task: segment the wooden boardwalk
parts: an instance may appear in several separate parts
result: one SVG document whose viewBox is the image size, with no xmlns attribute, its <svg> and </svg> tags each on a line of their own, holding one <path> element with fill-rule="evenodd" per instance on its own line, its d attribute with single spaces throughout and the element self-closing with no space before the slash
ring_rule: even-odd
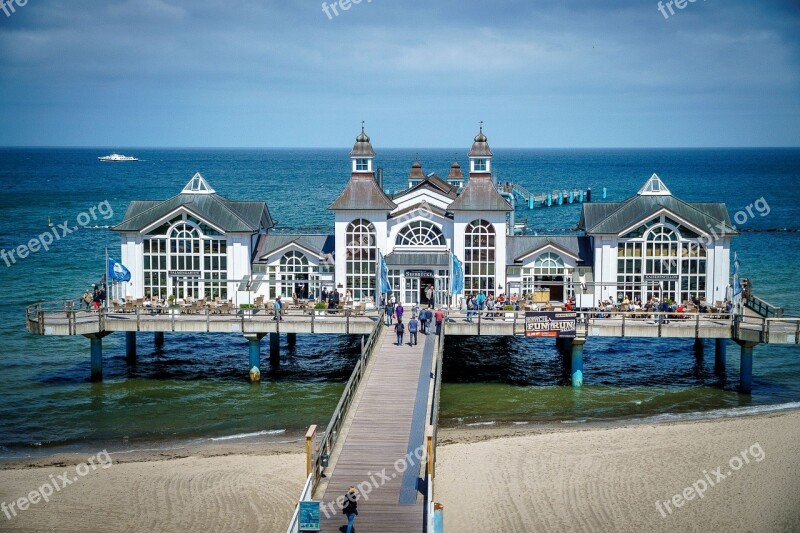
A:
<svg viewBox="0 0 800 533">
<path fill-rule="evenodd" d="M 329 470 L 327 486 L 317 489 L 324 494 L 315 497 L 323 504 L 322 533 L 335 533 L 347 522 L 339 506 L 329 505 L 345 493 L 351 485 L 364 489 L 369 486 L 369 493 L 358 500 L 358 515 L 354 528 L 360 532 L 418 532 L 423 530 L 424 496 L 416 491 L 421 461 L 413 456 L 413 452 L 424 444 L 424 430 L 428 407 L 428 392 L 431 381 L 431 364 L 437 344 L 435 335 L 424 336 L 420 334 L 417 346 L 395 346 L 396 336 L 392 328 L 387 328 L 384 332 L 373 361 L 363 384 L 357 404 L 351 407 L 353 414 L 337 458 L 335 453 Z M 404 460 L 411 451 L 412 460 Z M 326 518 L 325 507 L 331 516 Z"/>
</svg>

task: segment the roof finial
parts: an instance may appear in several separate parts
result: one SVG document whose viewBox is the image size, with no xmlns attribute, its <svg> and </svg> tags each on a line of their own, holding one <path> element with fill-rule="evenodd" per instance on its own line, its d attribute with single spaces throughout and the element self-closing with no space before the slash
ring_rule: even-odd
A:
<svg viewBox="0 0 800 533">
<path fill-rule="evenodd" d="M 480 131 L 482 134 L 482 130 L 483 124 L 484 123 L 481 119 L 480 124 Z"/>
<path fill-rule="evenodd" d="M 361 121 L 362 127 L 362 133 L 366 132 L 365 131 L 365 121 L 363 120 Z"/>
</svg>

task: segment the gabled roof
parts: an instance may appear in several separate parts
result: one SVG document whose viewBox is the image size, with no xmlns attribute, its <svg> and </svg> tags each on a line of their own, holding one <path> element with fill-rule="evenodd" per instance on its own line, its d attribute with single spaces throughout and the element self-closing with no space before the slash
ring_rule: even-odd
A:
<svg viewBox="0 0 800 533">
<path fill-rule="evenodd" d="M 485 177 L 472 177 L 463 190 L 448 208 L 451 211 L 510 211 L 513 209 L 497 191 L 491 178 Z"/>
<path fill-rule="evenodd" d="M 410 188 L 393 196 L 393 199 L 399 199 L 419 190 L 428 190 L 434 193 L 444 196 L 453 200 L 457 197 L 457 188 L 453 186 L 434 174 L 432 174 Z"/>
<path fill-rule="evenodd" d="M 353 175 L 342 193 L 327 209 L 334 210 L 394 210 L 397 206 L 380 188 L 372 177 Z"/>
<path fill-rule="evenodd" d="M 580 266 L 591 266 L 593 262 L 593 249 L 590 237 L 575 235 L 557 235 L 553 236 L 507 236 L 507 243 L 506 256 L 507 264 L 511 265 L 520 261 L 525 257 L 548 246 L 552 246 L 578 259 Z"/>
<path fill-rule="evenodd" d="M 319 257 L 324 257 L 333 253 L 335 246 L 335 235 L 284 234 L 264 234 L 259 236 L 255 249 L 253 257 L 253 262 L 261 262 L 261 258 L 269 255 L 287 246 L 294 244 L 313 253 Z"/>
<path fill-rule="evenodd" d="M 451 167 L 450 172 L 447 179 L 459 180 L 463 180 L 464 176 L 462 170 L 458 161 L 454 161 Z"/>
<path fill-rule="evenodd" d="M 725 234 L 739 234 L 732 224 L 726 205 L 722 203 L 687 203 L 675 197 L 664 187 L 665 193 L 661 192 L 663 184 L 654 174 L 640 193 L 622 202 L 594 203 L 583 204 L 582 211 L 578 226 L 588 234 L 619 234 L 631 227 L 646 221 L 663 209 L 705 233 L 710 226 L 719 232 L 718 224 L 723 224 Z"/>
<path fill-rule="evenodd" d="M 432 213 L 444 218 L 448 217 L 448 213 L 444 210 L 423 200 L 423 201 L 400 210 L 392 214 L 390 218 L 394 218 L 402 216 L 417 210 L 421 210 L 427 212 Z M 453 218 L 451 214 L 449 218 Z"/>
<path fill-rule="evenodd" d="M 199 185 L 198 176 L 207 189 L 184 192 L 164 201 L 134 201 L 130 203 L 122 222 L 114 227 L 113 231 L 126 232 L 141 231 L 179 209 L 184 208 L 203 220 L 225 232 L 238 232 L 251 233 L 272 228 L 274 224 L 265 202 L 236 201 L 227 199 L 215 193 L 200 175 L 196 174 L 184 189 Z"/>
</svg>

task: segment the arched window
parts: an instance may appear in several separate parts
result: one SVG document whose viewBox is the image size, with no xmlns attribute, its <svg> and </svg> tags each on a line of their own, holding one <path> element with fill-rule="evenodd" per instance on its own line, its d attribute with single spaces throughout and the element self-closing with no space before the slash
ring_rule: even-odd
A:
<svg viewBox="0 0 800 533">
<path fill-rule="evenodd" d="M 496 291 L 495 277 L 495 231 L 493 226 L 485 220 L 474 220 L 465 229 L 464 289 L 466 293 L 476 294 L 484 290 L 488 296 Z"/>
<path fill-rule="evenodd" d="M 441 246 L 446 246 L 446 240 L 441 230 L 430 222 L 421 220 L 412 222 L 400 230 L 397 235 L 396 242 L 396 246 L 420 246 L 424 247 Z"/>
<path fill-rule="evenodd" d="M 549 301 L 563 301 L 573 293 L 571 274 L 566 268 L 562 257 L 552 252 L 545 252 L 537 257 L 532 267 L 523 268 L 523 293 L 533 293 L 536 297 L 536 291 L 543 291 Z"/>
<path fill-rule="evenodd" d="M 617 291 L 618 298 L 639 298 L 644 302 L 652 296 L 683 302 L 697 295 L 703 298 L 706 294 L 706 250 L 701 238 L 693 231 L 662 215 L 661 217 L 641 226 L 638 231 L 627 234 L 618 246 Z"/>
<path fill-rule="evenodd" d="M 298 251 L 289 251 L 281 258 L 280 265 L 281 293 L 284 297 L 290 298 L 295 295 L 299 298 L 306 298 L 308 294 L 309 278 L 309 261 L 305 254 Z"/>
<path fill-rule="evenodd" d="M 365 219 L 357 219 L 349 224 L 346 230 L 346 267 L 347 287 L 351 290 L 354 301 L 361 301 L 374 295 L 376 287 L 376 267 L 377 263 L 376 230 L 373 224 Z"/>
</svg>

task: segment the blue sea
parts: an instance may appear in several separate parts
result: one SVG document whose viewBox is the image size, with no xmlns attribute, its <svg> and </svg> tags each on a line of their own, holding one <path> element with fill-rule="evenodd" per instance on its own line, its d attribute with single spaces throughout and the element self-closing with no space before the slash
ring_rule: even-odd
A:
<svg viewBox="0 0 800 533">
<path fill-rule="evenodd" d="M 232 438 L 251 434 L 289 438 L 313 424 L 326 425 L 359 352 L 359 337 L 299 336 L 296 346 L 282 346 L 280 367 L 266 369 L 261 385 L 247 382 L 247 342 L 239 335 L 168 335 L 163 350 L 155 350 L 151 336 L 139 334 L 137 365 L 129 366 L 124 359 L 124 338 L 120 333 L 104 338 L 105 382 L 89 383 L 89 342 L 83 338 L 42 338 L 25 333 L 24 307 L 33 302 L 76 298 L 102 277 L 106 247 L 113 258 L 119 256 L 119 239 L 108 227 L 120 221 L 130 200 L 165 199 L 177 193 L 198 170 L 220 194 L 233 199 L 266 201 L 281 231 L 332 232 L 333 217 L 326 207 L 339 195 L 349 176 L 348 149 L 298 150 L 135 149 L 116 147 L 91 149 L 0 149 L 0 249 L 11 250 L 48 230 L 48 222 L 87 225 L 14 264 L 0 263 L 0 457 L 17 457 L 66 449 L 123 449 Z M 697 359 L 688 340 L 589 339 L 585 347 L 584 388 L 576 390 L 566 385 L 554 343 L 539 339 L 459 338 L 447 340 L 440 420 L 445 425 L 572 423 L 617 420 L 661 420 L 721 416 L 800 407 L 800 347 L 758 346 L 755 351 L 753 395 L 738 395 L 738 349 L 729 345 L 727 375 L 721 378 L 713 374 L 713 344 L 707 345 L 705 358 Z M 765 217 L 751 208 L 733 245 L 757 295 L 795 315 L 800 309 L 800 281 L 795 271 L 800 262 L 800 149 L 576 150 L 495 150 L 494 169 L 500 181 L 517 181 L 536 194 L 559 189 L 592 188 L 594 201 L 620 201 L 634 194 L 655 171 L 677 196 L 688 201 L 725 201 L 732 216 L 763 198 L 770 208 Z M 385 189 L 402 190 L 411 164 L 417 153 L 425 171 L 446 175 L 455 153 L 466 166 L 465 150 L 378 149 L 377 164 L 385 168 Z M 518 207 L 518 218 L 526 218 L 530 233 L 571 232 L 579 218 L 579 204 L 547 208 Z M 113 151 L 136 155 L 142 161 L 131 163 L 101 163 L 96 159 Z"/>
</svg>

